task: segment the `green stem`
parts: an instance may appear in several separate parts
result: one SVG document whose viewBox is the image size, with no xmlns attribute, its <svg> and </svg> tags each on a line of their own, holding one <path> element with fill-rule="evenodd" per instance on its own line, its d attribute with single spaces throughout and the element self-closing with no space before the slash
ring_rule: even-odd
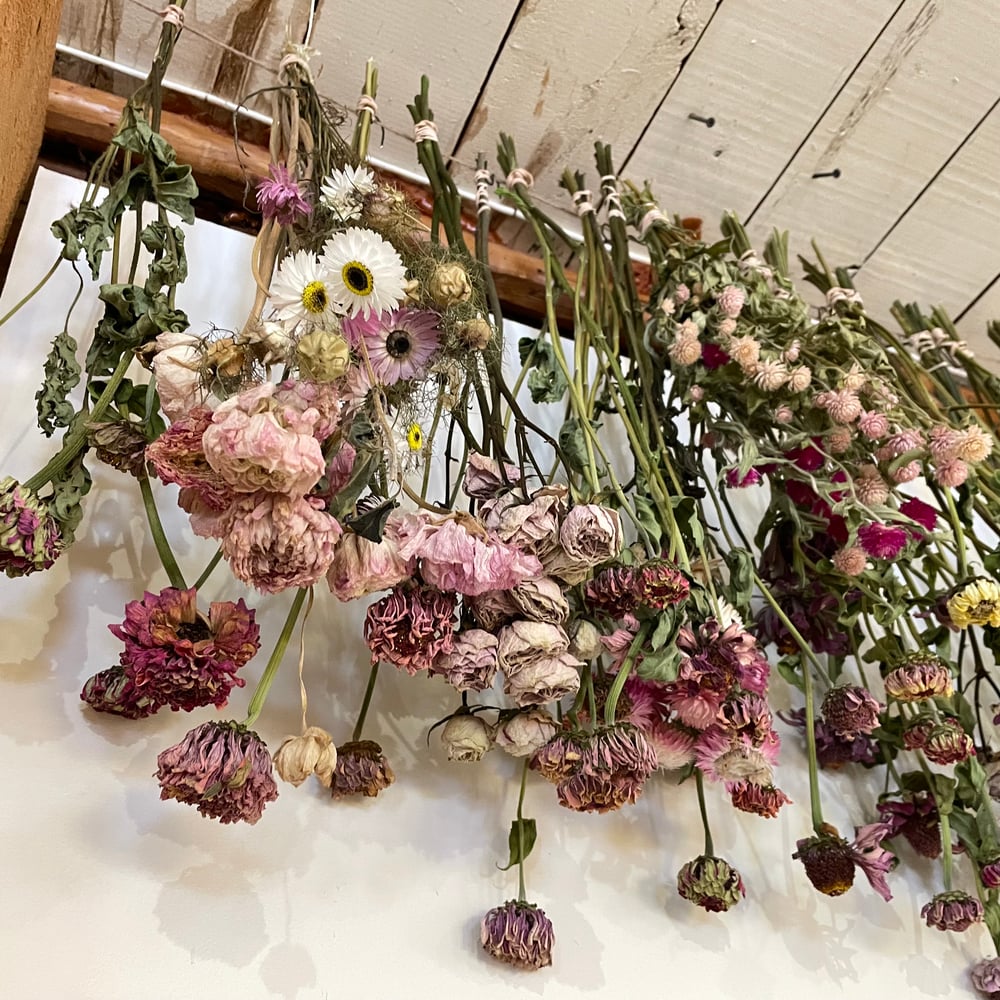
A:
<svg viewBox="0 0 1000 1000">
<path fill-rule="evenodd" d="M 368 681 L 359 715 L 352 734 L 352 742 L 360 740 L 364 724 L 371 702 L 376 682 L 379 664 L 377 660 L 371 667 Z"/>
<path fill-rule="evenodd" d="M 630 644 L 629 648 L 607 696 L 604 709 L 604 721 L 606 726 L 612 726 L 615 721 L 615 715 L 618 701 L 639 650 L 649 633 L 651 626 L 651 622 L 644 622 Z"/>
<path fill-rule="evenodd" d="M 248 727 L 252 726 L 259 716 L 294 629 L 299 614 L 308 592 L 308 588 L 300 588 L 293 601 L 280 634 L 252 698 L 244 725 Z"/>
<path fill-rule="evenodd" d="M 951 891 L 952 887 L 953 863 L 952 846 L 949 813 L 939 813 L 939 820 L 942 849 L 942 870 L 945 892 Z"/>
<path fill-rule="evenodd" d="M 60 254 L 56 259 L 49 269 L 37 284 L 10 309 L 0 320 L 0 328 L 29 301 L 42 289 L 55 272 L 62 258 Z"/>
<path fill-rule="evenodd" d="M 171 549 L 160 519 L 148 476 L 144 473 L 138 477 L 144 507 L 153 540 L 163 567 L 166 572 L 172 587 L 182 590 L 186 590 L 187 586 Z"/>
<path fill-rule="evenodd" d="M 528 769 L 528 759 L 523 762 L 517 810 L 518 844 L 518 865 L 519 893 L 518 898 L 520 902 L 527 902 L 526 895 L 524 871 L 523 807 Z"/>
<path fill-rule="evenodd" d="M 705 839 L 704 854 L 707 857 L 714 857 L 714 848 L 707 813 L 706 802 L 704 792 L 703 774 L 700 769 L 695 768 L 695 772 L 696 786 L 700 813 L 703 826 Z"/>
<path fill-rule="evenodd" d="M 374 116 L 370 109 L 366 108 L 358 113 L 352 144 L 352 151 L 360 163 L 367 158 L 371 126 Z M 378 76 L 378 71 L 373 59 L 369 58 L 366 63 L 364 84 L 362 90 L 362 95 L 373 99 L 377 96 Z"/>
<path fill-rule="evenodd" d="M 194 589 L 199 590 L 206 583 L 211 574 L 222 558 L 222 550 L 220 546 L 216 551 L 212 558 L 206 566 L 202 573 L 194 584 Z"/>
</svg>

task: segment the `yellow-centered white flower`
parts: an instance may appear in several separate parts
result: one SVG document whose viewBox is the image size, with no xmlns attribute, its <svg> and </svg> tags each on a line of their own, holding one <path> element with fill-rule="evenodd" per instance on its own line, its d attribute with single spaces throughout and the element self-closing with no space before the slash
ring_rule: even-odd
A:
<svg viewBox="0 0 1000 1000">
<path fill-rule="evenodd" d="M 356 167 L 348 165 L 342 170 L 334 170 L 321 184 L 321 201 L 342 223 L 358 219 L 361 214 L 365 197 L 376 191 L 376 182 L 373 173 L 364 166 Z"/>
<path fill-rule="evenodd" d="M 360 314 L 367 318 L 373 313 L 378 314 L 396 308 L 404 298 L 406 271 L 400 256 L 391 244 L 373 231 L 359 227 L 352 227 L 337 234 L 324 245 L 323 262 L 329 274 L 330 292 L 338 308 L 352 316 Z"/>
<path fill-rule="evenodd" d="M 270 287 L 270 299 L 278 319 L 310 322 L 320 325 L 332 323 L 336 308 L 336 300 L 332 288 L 331 275 L 320 259 L 303 249 L 283 258 Z"/>
</svg>

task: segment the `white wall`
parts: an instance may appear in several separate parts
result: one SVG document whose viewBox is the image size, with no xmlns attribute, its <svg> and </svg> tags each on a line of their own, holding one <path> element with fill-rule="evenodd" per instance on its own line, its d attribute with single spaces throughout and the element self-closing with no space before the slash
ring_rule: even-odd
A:
<svg viewBox="0 0 1000 1000">
<path fill-rule="evenodd" d="M 928 864 L 903 851 L 906 866 L 889 878 L 896 898 L 884 904 L 861 878 L 849 895 L 831 901 L 812 890 L 791 854 L 810 826 L 804 764 L 796 735 L 787 731 L 779 782 L 794 801 L 775 821 L 735 816 L 721 789 L 709 789 L 717 849 L 742 871 L 749 897 L 728 915 L 705 914 L 675 895 L 676 870 L 702 848 L 693 788 L 653 779 L 639 804 L 607 817 L 578 815 L 559 808 L 549 785 L 530 780 L 526 813 L 538 819 L 539 843 L 528 863 L 529 894 L 552 918 L 557 936 L 553 968 L 526 976 L 490 961 L 478 949 L 478 924 L 483 911 L 516 895 L 516 874 L 498 872 L 516 802 L 515 762 L 495 751 L 480 765 L 450 764 L 426 729 L 455 704 L 442 683 L 383 672 L 366 733 L 382 741 L 398 779 L 378 800 L 335 805 L 316 789 L 284 786 L 257 826 L 221 826 L 174 802 L 159 802 L 154 774 L 157 753 L 215 712 L 205 708 L 189 718 L 167 713 L 136 723 L 94 714 L 77 697 L 87 676 L 117 661 L 119 644 L 106 625 L 121 621 L 124 603 L 167 584 L 145 532 L 136 493 L 116 473 L 98 470 L 77 545 L 46 574 L 0 582 L 0 758 L 4 763 L 5 806 L 0 811 L 3 995 L 21 1000 L 119 1000 L 192 998 L 409 1000 L 424 997 L 500 999 L 515 990 L 553 1000 L 575 996 L 706 996 L 744 1000 L 961 996 L 968 989 L 966 968 L 991 947 L 985 931 L 948 936 L 922 926 L 917 909 L 938 887 Z M 48 343 L 59 329 L 76 280 L 65 267 L 41 297 L 0 331 L 0 476 L 30 477 L 54 448 L 34 428 L 34 397 Z M 359 636 L 363 607 L 343 607 L 321 592 L 309 622 L 306 669 L 311 721 L 347 739 L 367 676 L 367 652 Z M 199 223 L 187 241 L 193 276 L 178 297 L 195 330 L 239 325 L 250 302 L 249 238 Z M 41 171 L 0 308 L 2 314 L 47 269 L 58 249 L 47 228 L 80 195 L 77 183 Z M 291 651 L 257 729 L 272 746 L 299 725 L 298 688 Z M 870 817 L 877 787 L 859 789 L 825 774 L 827 817 L 844 831 Z M 263 653 L 245 670 L 251 691 L 289 600 L 248 595 L 263 623 Z M 194 546 L 165 489 L 163 510 L 175 551 L 192 579 L 207 551 Z M 235 598 L 245 592 L 218 569 L 204 599 Z M 76 315 L 80 337 L 98 315 L 92 293 Z M 228 714 L 241 718 L 249 694 L 236 691 Z"/>
</svg>

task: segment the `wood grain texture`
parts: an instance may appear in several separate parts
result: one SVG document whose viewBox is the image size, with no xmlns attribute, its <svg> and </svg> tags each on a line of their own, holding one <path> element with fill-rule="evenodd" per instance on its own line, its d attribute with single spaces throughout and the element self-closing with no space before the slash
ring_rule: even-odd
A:
<svg viewBox="0 0 1000 1000">
<path fill-rule="evenodd" d="M 44 116 L 55 41 L 60 15 L 61 0 L 5 0 L 0 7 L 0 33 L 4 40 L 3 49 L 4 57 L 0 62 L 0 123 L 3 127 L 3 142 L 0 157 L 0 244 L 5 239 L 16 207 L 26 189 L 34 168 L 43 132 Z"/>
<path fill-rule="evenodd" d="M 751 235 L 761 240 L 772 226 L 791 231 L 793 252 L 807 252 L 809 238 L 816 236 L 829 262 L 861 265 L 956 151 L 997 99 L 996 53 L 1000 50 L 1000 8 L 986 8 L 975 0 L 912 0 L 901 9 L 882 38 L 830 108 L 753 219 Z M 839 178 L 813 178 L 814 172 L 841 171 Z M 978 293 L 983 284 L 961 290 L 970 297 Z M 936 242 L 936 236 L 930 229 L 920 240 Z M 888 290 L 904 297 L 909 289 Z M 945 218 L 937 224 L 951 226 Z"/>
</svg>

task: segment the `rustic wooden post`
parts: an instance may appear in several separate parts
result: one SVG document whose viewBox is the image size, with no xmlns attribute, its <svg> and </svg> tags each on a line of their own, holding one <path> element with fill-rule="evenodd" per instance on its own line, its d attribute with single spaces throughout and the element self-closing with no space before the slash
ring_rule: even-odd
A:
<svg viewBox="0 0 1000 1000">
<path fill-rule="evenodd" d="M 3 54 L 0 64 L 0 134 L 4 138 L 0 147 L 0 244 L 5 239 L 16 207 L 31 177 L 42 139 L 55 44 L 63 0 L 5 0 L 0 6 L 0 50 Z"/>
</svg>

